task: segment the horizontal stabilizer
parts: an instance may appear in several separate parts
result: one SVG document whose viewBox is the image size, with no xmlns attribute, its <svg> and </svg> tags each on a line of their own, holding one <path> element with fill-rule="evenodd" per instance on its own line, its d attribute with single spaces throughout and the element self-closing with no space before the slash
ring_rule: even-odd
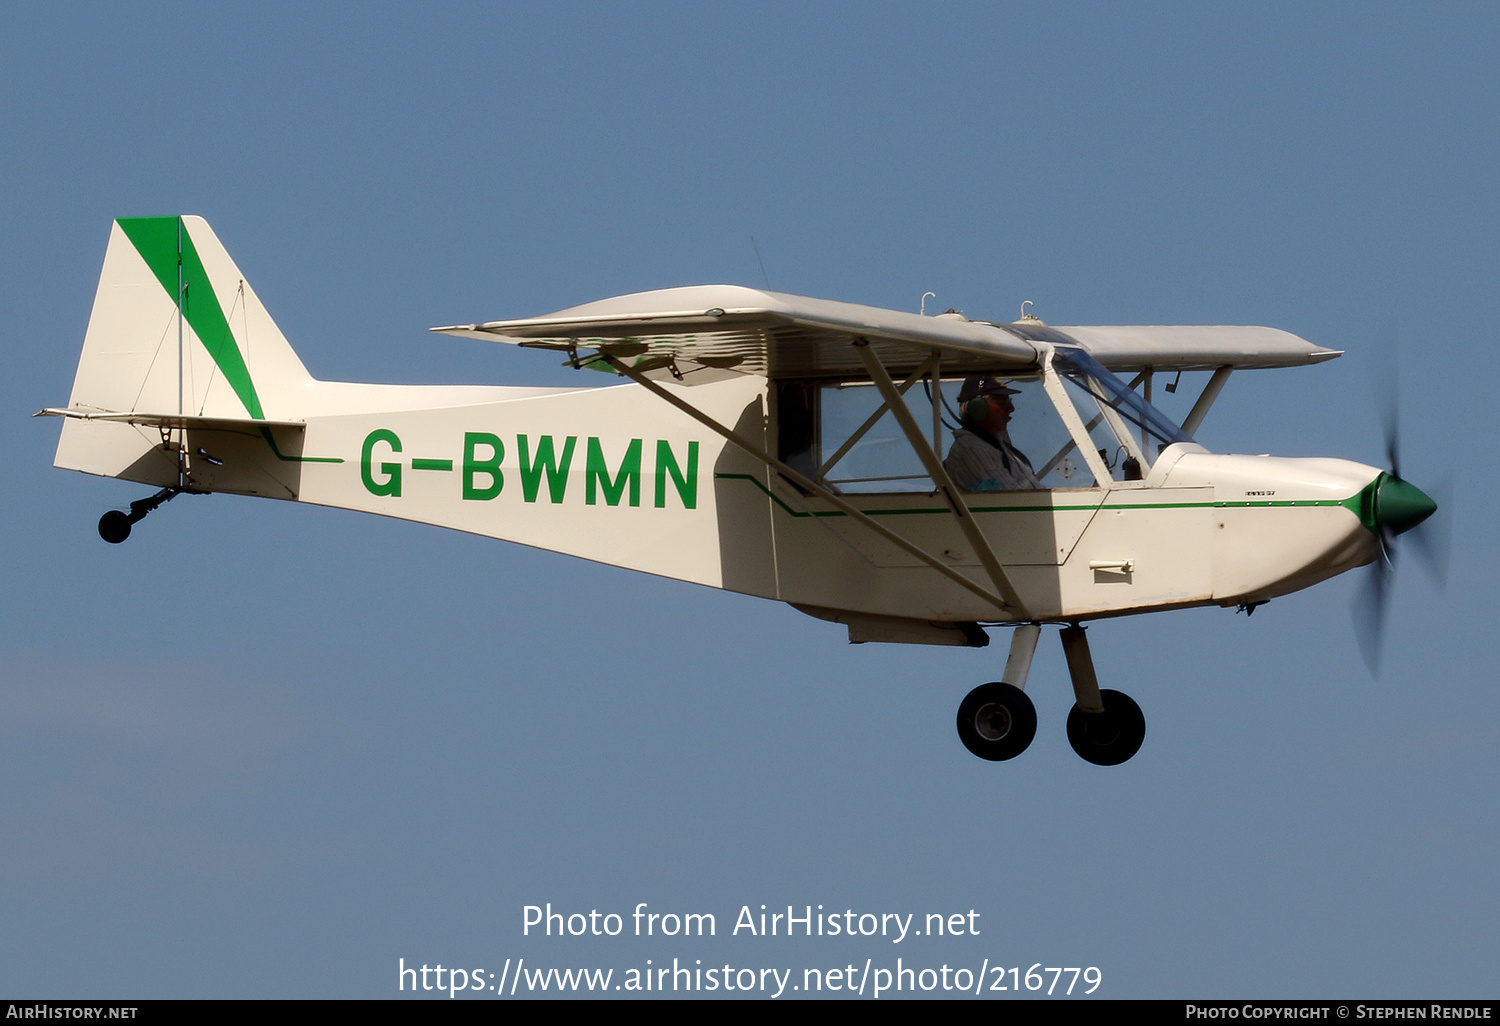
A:
<svg viewBox="0 0 1500 1026">
<path fill-rule="evenodd" d="M 76 420 L 112 422 L 169 429 L 216 430 L 230 430 L 241 429 L 253 432 L 263 427 L 300 430 L 306 425 L 301 421 L 214 417 L 136 412 L 115 412 L 80 410 L 68 408 L 44 408 L 32 416 L 57 416 Z"/>
</svg>

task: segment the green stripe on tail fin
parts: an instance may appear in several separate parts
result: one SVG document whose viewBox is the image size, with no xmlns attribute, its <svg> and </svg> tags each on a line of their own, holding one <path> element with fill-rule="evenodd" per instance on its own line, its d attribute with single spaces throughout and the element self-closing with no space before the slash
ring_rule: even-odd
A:
<svg viewBox="0 0 1500 1026">
<path fill-rule="evenodd" d="M 182 292 L 180 310 L 251 417 L 265 420 L 263 409 L 248 369 L 190 235 L 180 217 L 156 217 L 152 218 L 120 218 L 118 223 L 174 303 L 178 304 L 179 274 Z"/>
</svg>

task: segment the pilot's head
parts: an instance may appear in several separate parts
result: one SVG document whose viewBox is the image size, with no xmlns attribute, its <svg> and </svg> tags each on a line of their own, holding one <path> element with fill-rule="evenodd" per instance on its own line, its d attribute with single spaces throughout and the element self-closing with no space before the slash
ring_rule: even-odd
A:
<svg viewBox="0 0 1500 1026">
<path fill-rule="evenodd" d="M 993 375 L 981 375 L 975 374 L 966 378 L 959 392 L 958 400 L 965 427 L 980 427 L 995 433 L 1003 431 L 1014 413 L 1014 407 L 1010 397 L 1021 392 Z"/>
</svg>

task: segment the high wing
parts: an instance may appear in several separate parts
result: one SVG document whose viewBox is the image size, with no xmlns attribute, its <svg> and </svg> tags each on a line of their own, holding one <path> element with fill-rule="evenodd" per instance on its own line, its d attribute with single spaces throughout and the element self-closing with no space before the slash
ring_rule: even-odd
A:
<svg viewBox="0 0 1500 1026">
<path fill-rule="evenodd" d="M 1316 346 L 1287 331 L 1270 327 L 1225 325 L 1162 325 L 1154 326 L 1067 326 L 1050 330 L 1082 345 L 1095 359 L 1115 373 L 1149 368 L 1159 371 L 1278 368 L 1319 363 L 1340 356 L 1342 351 Z M 1009 326 L 1028 337 L 1026 322 Z"/>
<path fill-rule="evenodd" d="M 865 338 L 891 373 L 908 373 L 926 360 L 934 349 L 942 350 L 944 372 L 1015 371 L 1036 367 L 1039 359 L 1037 347 L 1000 326 L 953 317 L 926 317 L 910 313 L 789 295 L 730 285 L 708 285 L 652 291 L 607 299 L 537 318 L 432 328 L 434 332 L 564 351 L 583 348 L 606 352 L 656 377 L 675 369 L 674 377 L 689 383 L 720 379 L 732 372 L 776 378 L 807 378 L 864 375 L 865 367 L 850 342 Z"/>
<path fill-rule="evenodd" d="M 599 301 L 536 318 L 432 328 L 433 332 L 563 351 L 594 350 L 629 362 L 646 375 L 697 384 L 737 374 L 790 378 L 862 376 L 866 367 L 850 343 L 857 338 L 867 340 L 882 364 L 893 374 L 910 373 L 935 350 L 942 352 L 944 373 L 1021 371 L 1038 365 L 1038 343 L 1081 345 L 1110 370 L 1193 370 L 1269 368 L 1316 363 L 1341 355 L 1278 329 L 1252 326 L 1100 326 L 1052 327 L 1032 318 L 1013 323 L 975 321 L 951 314 L 934 317 L 728 285 L 708 285 L 643 292 Z"/>
</svg>

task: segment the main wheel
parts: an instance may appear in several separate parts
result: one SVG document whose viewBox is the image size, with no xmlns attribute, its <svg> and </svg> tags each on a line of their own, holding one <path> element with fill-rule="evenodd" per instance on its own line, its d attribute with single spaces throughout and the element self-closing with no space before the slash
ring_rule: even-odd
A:
<svg viewBox="0 0 1500 1026">
<path fill-rule="evenodd" d="M 1124 763 L 1136 754 L 1144 741 L 1145 725 L 1143 713 L 1135 701 L 1121 691 L 1101 689 L 1100 694 L 1105 711 L 1095 714 L 1084 713 L 1075 704 L 1067 717 L 1067 734 L 1070 744 L 1079 756 L 1094 765 L 1109 766 Z"/>
<path fill-rule="evenodd" d="M 981 685 L 969 693 L 960 705 L 957 718 L 957 729 L 961 740 L 969 751 L 980 758 L 992 761 L 1003 761 L 1016 757 L 1028 747 L 1035 735 L 1037 720 L 1033 703 L 1023 691 L 1009 684 L 995 682 Z"/>
<path fill-rule="evenodd" d="M 118 510 L 110 510 L 103 514 L 98 523 L 98 531 L 102 539 L 109 543 L 116 544 L 123 542 L 128 538 L 131 531 L 131 522 L 128 515 Z"/>
</svg>

